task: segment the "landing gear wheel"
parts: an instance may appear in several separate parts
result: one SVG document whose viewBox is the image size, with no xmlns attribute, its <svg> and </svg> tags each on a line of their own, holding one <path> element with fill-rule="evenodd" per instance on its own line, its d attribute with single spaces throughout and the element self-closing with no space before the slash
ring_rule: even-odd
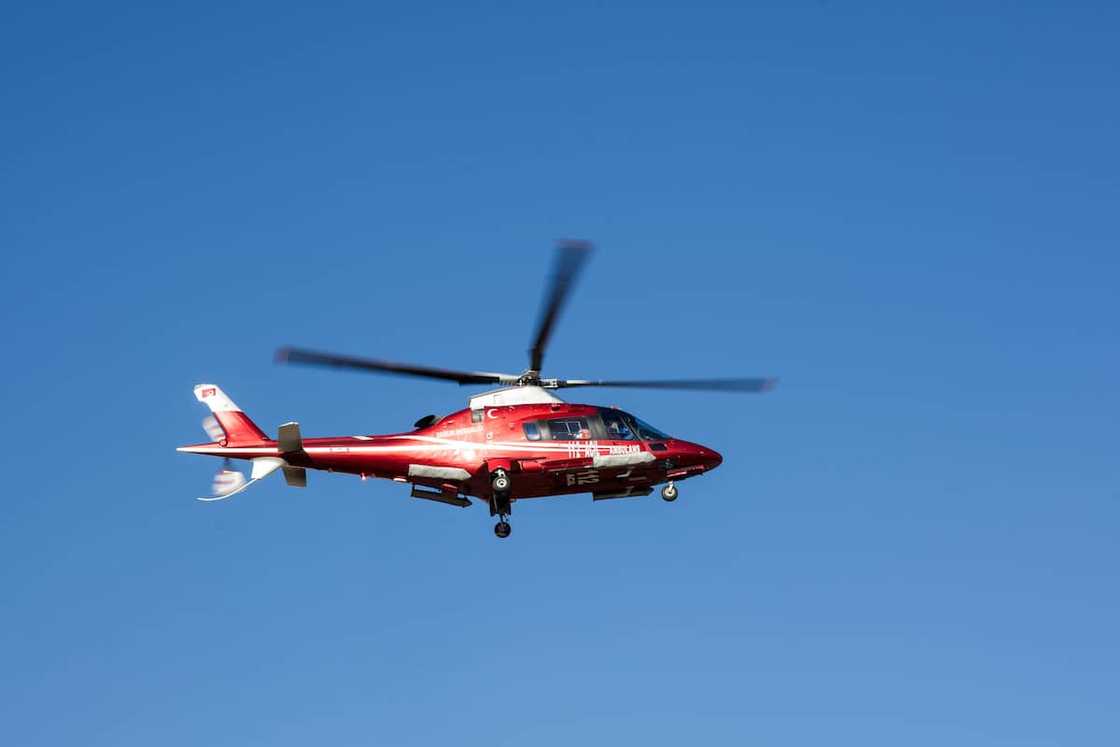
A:
<svg viewBox="0 0 1120 747">
<path fill-rule="evenodd" d="M 661 497 L 667 502 L 672 502 L 676 500 L 679 494 L 678 488 L 671 482 L 661 489 Z"/>
<path fill-rule="evenodd" d="M 492 480 L 492 487 L 495 492 L 504 493 L 510 489 L 510 478 L 504 469 L 497 469 L 491 474 Z"/>
<path fill-rule="evenodd" d="M 495 535 L 499 538 L 505 538 L 511 535 L 511 527 L 509 523 L 503 520 L 497 523 L 494 528 Z"/>
</svg>

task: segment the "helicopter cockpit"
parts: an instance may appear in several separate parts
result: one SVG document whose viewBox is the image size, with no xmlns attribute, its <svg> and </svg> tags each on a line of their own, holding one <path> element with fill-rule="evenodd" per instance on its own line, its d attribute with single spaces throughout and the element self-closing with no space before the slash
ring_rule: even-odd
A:
<svg viewBox="0 0 1120 747">
<path fill-rule="evenodd" d="M 612 408 L 600 407 L 597 415 L 587 416 L 563 416 L 523 423 L 523 430 L 527 440 L 578 441 L 595 439 L 606 440 L 639 441 L 666 441 L 671 437 L 628 413 Z"/>
</svg>

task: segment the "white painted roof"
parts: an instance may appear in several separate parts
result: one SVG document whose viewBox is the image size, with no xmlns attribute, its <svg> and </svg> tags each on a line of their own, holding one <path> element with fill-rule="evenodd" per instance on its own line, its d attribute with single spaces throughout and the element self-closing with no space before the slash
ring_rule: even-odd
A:
<svg viewBox="0 0 1120 747">
<path fill-rule="evenodd" d="M 517 386 L 491 391 L 469 398 L 469 409 L 476 410 L 492 407 L 532 404 L 549 404 L 564 403 L 560 398 L 540 387 L 532 386 Z"/>
</svg>

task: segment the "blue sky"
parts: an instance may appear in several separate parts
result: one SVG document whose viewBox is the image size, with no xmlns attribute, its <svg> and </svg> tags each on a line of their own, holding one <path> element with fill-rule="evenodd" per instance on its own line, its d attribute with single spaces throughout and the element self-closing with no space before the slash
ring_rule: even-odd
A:
<svg viewBox="0 0 1120 747">
<path fill-rule="evenodd" d="M 570 744 L 574 741 L 662 744 L 1114 745 L 1118 737 L 1120 474 L 1116 459 L 1118 274 L 1117 11 L 1111 4 L 886 4 L 811 3 L 729 4 L 225 4 L 220 7 L 38 4 L 8 11 L 0 36 L 4 100 L 0 233 L 5 258 L 4 493 L 0 715 L 9 742 L 25 745 Z M 197 504 L 216 465 L 173 448 L 202 438 L 192 384 L 216 380 L 267 430 L 295 418 L 308 435 L 402 430 L 423 414 L 459 409 L 470 391 L 431 383 L 273 366 L 277 345 L 298 344 L 429 364 L 516 371 L 522 366 L 554 238 L 590 237 L 599 247 L 545 361 L 548 374 L 575 377 L 778 375 L 783 385 L 766 397 L 603 391 L 582 399 L 626 407 L 661 428 L 720 450 L 727 461 L 712 475 L 683 484 L 677 503 L 568 498 L 517 505 L 512 539 L 495 541 L 486 511 L 418 503 L 396 484 L 316 474 L 305 492 L 273 479 L 224 504 Z"/>
</svg>

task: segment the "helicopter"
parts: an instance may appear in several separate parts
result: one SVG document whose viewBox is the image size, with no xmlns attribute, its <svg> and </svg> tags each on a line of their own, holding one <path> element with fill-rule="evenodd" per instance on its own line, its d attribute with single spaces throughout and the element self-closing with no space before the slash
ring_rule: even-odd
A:
<svg viewBox="0 0 1120 747">
<path fill-rule="evenodd" d="M 529 366 L 519 374 L 466 371 L 392 362 L 292 347 L 277 350 L 276 362 L 433 379 L 466 385 L 497 385 L 496 389 L 469 397 L 468 407 L 440 418 L 432 414 L 416 420 L 412 431 L 392 434 L 304 438 L 297 422 L 280 424 L 276 439 L 268 437 L 217 384 L 195 385 L 194 396 L 212 412 L 202 423 L 212 441 L 179 447 L 177 451 L 225 459 L 214 479 L 212 493 L 199 501 L 226 500 L 279 470 L 290 487 L 306 488 L 308 469 L 386 479 L 409 485 L 411 497 L 464 508 L 476 500 L 488 505 L 497 538 L 510 537 L 512 506 L 520 500 L 591 492 L 594 501 L 650 495 L 659 484 L 661 498 L 669 503 L 678 499 L 678 482 L 710 472 L 722 463 L 722 456 L 707 446 L 677 438 L 618 408 L 565 402 L 554 393 L 559 389 L 597 387 L 761 393 L 774 389 L 777 378 L 595 380 L 542 377 L 543 360 L 556 323 L 593 248 L 589 242 L 569 240 L 558 243 L 554 267 L 529 351 Z M 249 479 L 231 466 L 234 459 L 251 463 Z"/>
</svg>

